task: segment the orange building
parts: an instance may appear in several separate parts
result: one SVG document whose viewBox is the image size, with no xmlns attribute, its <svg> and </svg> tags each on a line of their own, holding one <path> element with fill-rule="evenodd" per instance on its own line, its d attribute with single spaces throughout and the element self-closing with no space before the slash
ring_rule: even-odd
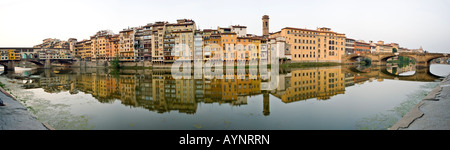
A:
<svg viewBox="0 0 450 150">
<path fill-rule="evenodd" d="M 362 41 L 355 41 L 355 47 L 354 45 L 355 54 L 364 54 L 371 53 L 370 46 L 371 48 L 370 44 L 366 43 Z"/>
<path fill-rule="evenodd" d="M 204 61 L 207 61 L 214 56 L 214 51 L 220 51 L 221 47 L 221 35 L 217 33 L 219 32 L 214 32 L 212 33 L 208 31 L 204 31 L 203 33 L 204 53 Z M 215 31 L 217 31 L 216 29 Z"/>
<path fill-rule="evenodd" d="M 313 30 L 298 28 L 286 27 L 277 32 L 270 35 L 270 38 L 274 38 L 280 36 L 286 38 L 286 44 L 290 45 L 289 49 L 291 53 L 292 57 L 292 61 L 301 62 L 341 62 L 341 57 L 344 53 L 345 47 L 345 34 L 338 33 L 334 32 L 329 28 L 318 28 L 317 30 Z"/>
<path fill-rule="evenodd" d="M 110 36 L 107 38 L 107 46 L 105 52 L 105 56 L 106 54 L 107 59 L 111 60 L 115 58 L 115 57 L 119 55 L 119 41 L 120 43 L 119 35 L 117 34 Z"/>
<path fill-rule="evenodd" d="M 92 59 L 92 61 L 101 60 L 105 60 L 107 56 L 106 55 L 106 51 L 108 40 L 107 42 L 107 37 L 113 34 L 111 33 L 113 32 L 106 30 L 100 30 L 102 31 L 98 31 L 94 36 L 91 36 L 91 40 L 92 44 L 91 43 L 91 48 L 93 52 Z"/>
<path fill-rule="evenodd" d="M 236 50 L 234 46 L 236 45 L 237 41 L 237 37 L 236 33 L 234 33 L 226 32 L 226 28 L 224 32 L 225 32 L 226 33 L 220 33 L 221 37 L 221 45 L 223 52 L 222 56 L 224 61 L 234 61 L 236 58 L 236 54 L 235 50 Z M 220 32 L 220 29 L 219 30 Z"/>
</svg>

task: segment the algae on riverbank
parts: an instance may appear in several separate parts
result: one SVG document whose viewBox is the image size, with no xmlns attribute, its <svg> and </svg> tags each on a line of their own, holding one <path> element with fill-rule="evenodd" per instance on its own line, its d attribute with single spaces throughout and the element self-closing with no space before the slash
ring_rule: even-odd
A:
<svg viewBox="0 0 450 150">
<path fill-rule="evenodd" d="M 365 130 L 386 130 L 392 126 L 399 120 L 407 113 L 416 105 L 434 88 L 439 85 L 439 82 L 432 82 L 421 86 L 422 87 L 418 90 L 414 91 L 408 95 L 407 94 L 407 99 L 392 109 L 386 112 L 383 112 L 360 119 L 356 124 L 356 129 Z"/>
<path fill-rule="evenodd" d="M 90 118 L 84 115 L 77 115 L 70 112 L 70 106 L 65 104 L 55 104 L 48 100 L 38 98 L 31 92 L 21 88 L 22 85 L 21 82 L 16 82 L 12 81 L 4 77 L 0 77 L 0 82 L 5 84 L 8 88 L 12 95 L 27 108 L 29 112 L 36 116 L 37 119 L 41 122 L 47 123 L 52 127 L 58 130 L 61 129 L 79 129 L 84 130 L 93 128 L 93 126 L 88 124 Z"/>
</svg>

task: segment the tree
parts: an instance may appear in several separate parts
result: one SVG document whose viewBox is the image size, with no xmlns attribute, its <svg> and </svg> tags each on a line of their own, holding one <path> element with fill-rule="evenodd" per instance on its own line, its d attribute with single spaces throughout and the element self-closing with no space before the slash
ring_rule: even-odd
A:
<svg viewBox="0 0 450 150">
<path fill-rule="evenodd" d="M 111 62 L 111 67 L 114 69 L 120 69 L 121 68 L 120 63 L 119 57 L 117 54 L 116 56 Z"/>
</svg>

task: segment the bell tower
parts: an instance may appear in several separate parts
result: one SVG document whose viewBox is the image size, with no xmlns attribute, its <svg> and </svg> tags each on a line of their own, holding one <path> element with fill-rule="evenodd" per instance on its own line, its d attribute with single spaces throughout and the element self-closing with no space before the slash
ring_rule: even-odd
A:
<svg viewBox="0 0 450 150">
<path fill-rule="evenodd" d="M 262 24 L 263 22 L 262 28 L 263 26 L 262 30 L 263 36 L 268 37 L 269 35 L 269 17 L 268 15 L 264 15 L 262 18 Z"/>
</svg>

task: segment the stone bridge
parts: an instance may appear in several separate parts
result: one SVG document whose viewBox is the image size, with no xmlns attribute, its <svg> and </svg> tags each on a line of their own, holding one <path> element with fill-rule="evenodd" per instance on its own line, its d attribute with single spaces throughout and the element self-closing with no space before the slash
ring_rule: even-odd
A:
<svg viewBox="0 0 450 150">
<path fill-rule="evenodd" d="M 342 72 L 353 73 L 357 73 L 361 75 L 369 78 L 386 79 L 400 80 L 413 81 L 420 81 L 431 82 L 444 77 L 435 75 L 430 72 L 428 67 L 418 68 L 416 68 L 415 73 L 416 74 L 411 75 L 401 76 L 393 74 L 387 71 L 387 67 L 385 66 L 372 66 L 368 72 L 364 72 L 357 70 L 355 66 L 344 66 L 346 67 L 342 67 Z"/>
<path fill-rule="evenodd" d="M 28 59 L 12 60 L 0 60 L 0 65 L 4 66 L 4 70 L 7 71 L 14 71 L 14 66 L 15 68 L 16 64 L 26 61 L 26 62 L 30 62 L 35 64 L 40 68 L 51 68 L 51 63 L 56 62 L 58 62 L 62 64 L 72 64 L 74 60 L 72 59 L 48 59 L 30 58 L 26 58 Z"/>
<path fill-rule="evenodd" d="M 449 58 L 448 54 L 442 53 L 377 53 L 373 54 L 372 53 L 368 54 L 354 54 L 346 55 L 342 56 L 342 62 L 346 64 L 348 64 L 355 63 L 357 58 L 369 58 L 371 61 L 372 65 L 377 65 L 382 66 L 386 65 L 387 60 L 390 58 L 397 56 L 402 56 L 414 59 L 416 63 L 417 68 L 419 68 L 428 67 L 431 63 L 431 61 L 437 58 Z"/>
</svg>

